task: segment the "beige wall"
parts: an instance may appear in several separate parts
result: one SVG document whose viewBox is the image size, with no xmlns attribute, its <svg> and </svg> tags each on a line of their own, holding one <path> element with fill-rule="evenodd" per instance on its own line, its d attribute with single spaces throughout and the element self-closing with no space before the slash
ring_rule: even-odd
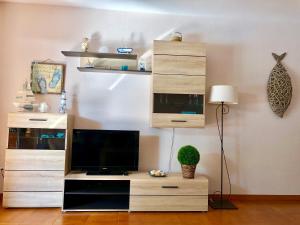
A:
<svg viewBox="0 0 300 225">
<path fill-rule="evenodd" d="M 299 52 L 299 24 L 287 15 L 281 22 L 271 17 L 257 17 L 237 18 L 214 15 L 207 17 L 197 17 L 128 13 L 64 7 L 55 7 L 9 4 L 0 3 L 0 36 L 1 40 L 0 61 L 0 74 L 1 78 L 0 89 L 0 139 L 1 155 L 0 166 L 2 168 L 7 131 L 5 126 L 7 112 L 14 110 L 12 103 L 16 93 L 24 80 L 30 76 L 30 65 L 33 60 L 45 60 L 49 58 L 56 61 L 67 63 L 66 87 L 70 112 L 76 115 L 76 128 L 135 129 L 141 130 L 140 169 L 156 168 L 167 169 L 172 129 L 149 129 L 149 110 L 150 76 L 127 76 L 112 90 L 108 89 L 120 76 L 95 73 L 80 73 L 75 69 L 79 62 L 77 58 L 66 58 L 59 52 L 63 50 L 78 50 L 83 36 L 93 37 L 92 49 L 113 51 L 118 46 L 131 46 L 141 54 L 151 47 L 152 40 L 173 28 L 183 32 L 185 41 L 201 41 L 207 43 L 208 66 L 208 87 L 214 84 L 226 83 L 237 85 L 240 91 L 240 104 L 231 108 L 230 114 L 226 115 L 225 130 L 225 147 L 232 179 L 233 193 L 252 194 L 300 194 L 300 183 L 299 177 L 300 140 L 298 136 L 300 132 L 299 117 L 300 109 L 298 88 L 300 83 Z M 192 144 L 199 148 L 201 153 L 201 161 L 197 169 L 210 178 L 210 193 L 219 188 L 219 145 L 213 106 L 207 105 L 207 126 L 203 129 L 175 129 L 175 146 L 176 151 L 181 145 Z M 277 118 L 270 110 L 266 96 L 266 83 L 270 72 L 275 63 L 271 55 L 272 51 L 280 53 L 287 50 L 288 54 L 284 62 L 292 78 L 294 90 L 291 106 L 283 119 Z M 51 104 L 52 111 L 57 111 L 59 96 L 47 95 L 38 98 Z M 178 171 L 180 167 L 175 156 L 172 165 L 173 171 Z"/>
</svg>

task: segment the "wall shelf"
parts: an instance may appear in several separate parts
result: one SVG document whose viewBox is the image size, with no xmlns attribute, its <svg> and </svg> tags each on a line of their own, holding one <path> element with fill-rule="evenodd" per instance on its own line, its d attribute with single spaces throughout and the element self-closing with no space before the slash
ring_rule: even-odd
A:
<svg viewBox="0 0 300 225">
<path fill-rule="evenodd" d="M 104 69 L 92 67 L 77 67 L 77 69 L 81 72 L 91 72 L 108 73 L 123 74 L 140 75 L 151 75 L 152 71 L 148 71 L 130 70 L 120 70 L 108 69 Z"/>
<path fill-rule="evenodd" d="M 87 52 L 69 51 L 61 51 L 62 54 L 69 57 L 88 57 L 101 58 L 105 58 L 122 59 L 133 59 L 133 60 L 137 59 L 137 55 L 133 54 L 125 54 L 109 53 L 91 52 Z"/>
</svg>

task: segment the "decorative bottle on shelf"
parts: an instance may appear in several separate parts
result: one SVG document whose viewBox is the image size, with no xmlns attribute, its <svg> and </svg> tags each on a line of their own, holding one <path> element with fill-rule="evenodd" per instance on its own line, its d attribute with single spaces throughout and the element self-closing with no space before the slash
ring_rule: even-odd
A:
<svg viewBox="0 0 300 225">
<path fill-rule="evenodd" d="M 59 113 L 66 113 L 66 92 L 63 90 L 61 94 L 60 103 L 59 109 Z"/>
</svg>

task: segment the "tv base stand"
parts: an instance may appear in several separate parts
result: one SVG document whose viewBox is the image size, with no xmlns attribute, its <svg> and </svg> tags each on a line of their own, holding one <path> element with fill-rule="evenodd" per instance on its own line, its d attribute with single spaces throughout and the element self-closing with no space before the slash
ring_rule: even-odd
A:
<svg viewBox="0 0 300 225">
<path fill-rule="evenodd" d="M 65 177 L 65 182 L 63 211 L 208 211 L 208 179 L 203 176 L 196 175 L 194 179 L 184 179 L 181 174 L 169 174 L 167 177 L 161 178 L 150 177 L 146 172 L 141 172 L 131 173 L 127 176 L 119 175 L 98 175 L 90 176 L 85 173 L 71 173 Z"/>
<path fill-rule="evenodd" d="M 103 170 L 101 171 L 90 171 L 86 172 L 87 177 L 88 176 L 92 175 L 90 176 L 105 175 L 103 176 L 112 175 L 119 175 L 128 176 L 128 171 L 114 171 L 108 170 L 110 171 Z"/>
</svg>

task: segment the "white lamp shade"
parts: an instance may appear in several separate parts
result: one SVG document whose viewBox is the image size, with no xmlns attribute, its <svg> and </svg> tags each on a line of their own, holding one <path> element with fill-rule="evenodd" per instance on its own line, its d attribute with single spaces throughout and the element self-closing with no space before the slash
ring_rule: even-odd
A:
<svg viewBox="0 0 300 225">
<path fill-rule="evenodd" d="M 211 89 L 209 103 L 214 104 L 221 104 L 222 102 L 225 104 L 238 104 L 238 99 L 237 90 L 234 86 L 228 85 L 215 85 L 211 87 Z"/>
</svg>

